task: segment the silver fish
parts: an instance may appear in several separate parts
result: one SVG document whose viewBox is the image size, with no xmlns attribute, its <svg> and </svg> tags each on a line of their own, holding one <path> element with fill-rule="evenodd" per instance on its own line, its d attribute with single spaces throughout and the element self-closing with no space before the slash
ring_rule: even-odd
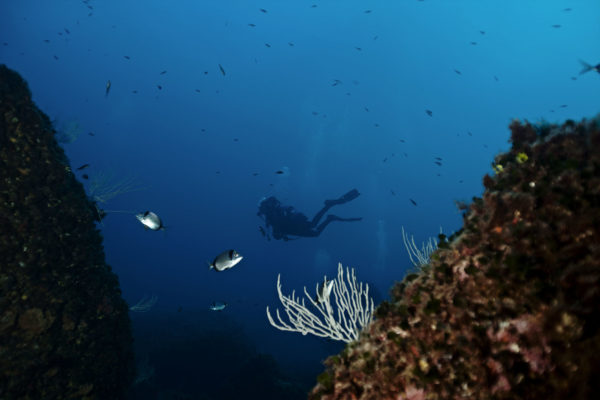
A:
<svg viewBox="0 0 600 400">
<path fill-rule="evenodd" d="M 227 303 L 223 302 L 213 302 L 209 307 L 210 310 L 215 311 L 221 311 L 225 309 L 227 305 Z"/>
<path fill-rule="evenodd" d="M 154 231 L 160 230 L 164 230 L 165 228 L 161 220 L 158 215 L 150 211 L 144 211 L 146 212 L 136 214 L 136 218 L 143 224 L 146 229 L 150 229 Z"/>
<path fill-rule="evenodd" d="M 243 258 L 236 250 L 230 249 L 232 250 L 227 250 L 218 255 L 209 266 L 209 269 L 214 269 L 219 272 L 233 267 L 239 263 Z"/>
</svg>

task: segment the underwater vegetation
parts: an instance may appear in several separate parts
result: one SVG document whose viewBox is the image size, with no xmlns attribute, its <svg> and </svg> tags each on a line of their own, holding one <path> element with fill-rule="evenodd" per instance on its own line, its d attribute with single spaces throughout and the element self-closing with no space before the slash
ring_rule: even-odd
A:
<svg viewBox="0 0 600 400">
<path fill-rule="evenodd" d="M 485 190 L 482 198 L 474 198 L 464 216 L 464 227 L 446 240 L 441 235 L 437 250 L 431 255 L 428 267 L 408 275 L 391 289 L 391 301 L 382 303 L 376 310 L 374 322 L 362 333 L 358 341 L 348 344 L 342 353 L 328 358 L 325 371 L 309 396 L 313 399 L 591 399 L 600 393 L 600 280 L 600 118 L 578 122 L 568 120 L 561 125 L 535 125 L 515 121 L 510 125 L 512 149 L 495 158 L 496 174 L 483 179 Z"/>
<path fill-rule="evenodd" d="M 122 299 L 117 277 L 105 262 L 101 236 L 94 223 L 94 210 L 80 183 L 76 181 L 63 151 L 58 144 L 49 118 L 33 104 L 28 86 L 18 74 L 0 64 L 0 360 L 0 399 L 121 399 L 134 378 L 132 339 L 127 303 Z"/>
</svg>

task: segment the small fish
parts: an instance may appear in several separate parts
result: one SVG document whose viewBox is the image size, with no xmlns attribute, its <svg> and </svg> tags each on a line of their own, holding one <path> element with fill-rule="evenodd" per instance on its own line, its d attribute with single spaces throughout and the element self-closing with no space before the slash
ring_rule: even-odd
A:
<svg viewBox="0 0 600 400">
<path fill-rule="evenodd" d="M 571 8 L 567 8 L 563 9 L 564 12 L 568 12 L 572 10 Z"/>
<path fill-rule="evenodd" d="M 291 47 L 295 46 L 294 45 L 294 43 L 292 42 L 288 42 L 288 45 Z"/>
<path fill-rule="evenodd" d="M 77 168 L 77 170 L 82 170 L 90 166 L 90 164 L 83 164 L 83 165 Z"/>
<path fill-rule="evenodd" d="M 454 69 L 454 72 L 459 75 L 461 75 L 461 71 L 456 69 Z"/>
<path fill-rule="evenodd" d="M 312 115 L 317 116 L 319 113 L 316 111 L 312 111 Z"/>
<path fill-rule="evenodd" d="M 49 43 L 51 41 L 47 39 L 44 40 L 45 43 Z"/>
<path fill-rule="evenodd" d="M 154 231 L 161 230 L 166 230 L 161 220 L 158 215 L 150 211 L 146 211 L 142 213 L 136 214 L 136 218 L 144 225 L 145 229 L 150 229 Z"/>
<path fill-rule="evenodd" d="M 468 136 L 472 136 L 472 133 L 469 131 L 467 132 Z"/>
<path fill-rule="evenodd" d="M 427 115 L 430 115 L 428 116 L 432 117 L 433 113 L 431 110 L 427 109 L 425 111 Z"/>
<path fill-rule="evenodd" d="M 362 51 L 362 48 L 360 47 L 356 47 L 354 48 L 358 51 Z"/>
<path fill-rule="evenodd" d="M 126 55 L 122 57 L 126 58 L 124 59 L 130 60 L 130 57 Z"/>
<path fill-rule="evenodd" d="M 367 14 L 368 14 L 372 12 L 372 10 L 365 10 L 364 13 Z"/>
<path fill-rule="evenodd" d="M 265 43 L 265 45 L 268 49 L 269 48 L 272 46 L 268 43 Z"/>
<path fill-rule="evenodd" d="M 494 80 L 496 81 L 500 81 L 499 80 L 497 76 L 494 76 Z"/>
<path fill-rule="evenodd" d="M 139 92 L 136 90 L 132 90 L 133 95 L 134 94 L 137 94 Z"/>
<path fill-rule="evenodd" d="M 259 10 L 264 13 L 267 13 L 267 10 L 262 8 L 259 9 Z"/>
<path fill-rule="evenodd" d="M 53 58 L 56 60 L 60 59 L 57 57 L 59 56 L 54 55 L 53 54 Z"/>
<path fill-rule="evenodd" d="M 317 285 L 317 296 L 314 303 L 318 304 L 323 302 L 327 302 L 328 300 L 334 284 L 334 280 L 328 281 L 325 277 L 323 281 L 320 285 Z"/>
<path fill-rule="evenodd" d="M 207 75 L 208 75 L 208 71 L 204 71 L 204 74 Z"/>
<path fill-rule="evenodd" d="M 92 132 L 88 132 L 88 135 L 90 136 L 94 136 L 96 135 Z"/>
<path fill-rule="evenodd" d="M 313 4 L 312 6 L 311 4 L 311 8 L 317 8 L 317 4 Z"/>
<path fill-rule="evenodd" d="M 369 108 L 365 107 L 364 106 L 364 110 L 367 112 L 369 112 Z"/>
<path fill-rule="evenodd" d="M 167 73 L 167 70 L 164 70 L 160 72 L 160 75 L 163 75 Z"/>
<path fill-rule="evenodd" d="M 580 75 L 582 75 L 588 72 L 593 70 L 599 73 L 600 73 L 600 64 L 598 64 L 594 66 L 591 65 L 582 60 L 579 60 L 583 67 L 584 68 L 580 71 Z"/>
<path fill-rule="evenodd" d="M 223 302 L 213 302 L 209 307 L 210 310 L 215 311 L 221 311 L 225 309 L 227 305 L 227 303 Z"/>
<path fill-rule="evenodd" d="M 281 175 L 286 173 L 282 170 L 278 170 L 274 173 L 277 174 Z"/>
<path fill-rule="evenodd" d="M 473 41 L 471 41 L 470 44 L 473 45 L 477 45 L 477 42 Z"/>
<path fill-rule="evenodd" d="M 373 40 L 377 40 L 378 39 L 378 35 L 377 35 L 373 37 Z"/>
<path fill-rule="evenodd" d="M 374 127 L 378 128 L 380 126 L 377 122 L 376 124 L 375 122 Z"/>
<path fill-rule="evenodd" d="M 561 26 L 560 24 L 555 24 L 553 25 L 552 26 L 552 27 L 557 29 L 562 27 Z"/>
<path fill-rule="evenodd" d="M 109 93 L 111 88 L 111 82 L 109 79 L 106 84 L 105 96 L 108 96 Z"/>
<path fill-rule="evenodd" d="M 201 93 L 200 89 L 195 89 L 195 92 L 200 93 Z"/>
<path fill-rule="evenodd" d="M 223 76 L 227 75 L 226 74 L 225 70 L 224 69 L 221 64 L 218 64 L 218 66 Z M 205 75 L 207 73 L 206 71 Z"/>
<path fill-rule="evenodd" d="M 486 32 L 482 30 L 481 30 L 478 32 L 482 35 L 485 35 Z"/>
<path fill-rule="evenodd" d="M 336 86 L 343 83 L 341 82 L 343 81 L 336 79 L 334 79 L 332 85 L 330 86 Z"/>
<path fill-rule="evenodd" d="M 417 204 L 413 199 L 409 198 L 410 202 L 415 206 L 417 206 Z"/>
<path fill-rule="evenodd" d="M 82 177 L 82 178 L 87 180 L 88 178 L 89 180 L 89 176 L 87 174 L 83 174 Z"/>
<path fill-rule="evenodd" d="M 560 105 L 560 108 L 566 108 L 569 106 L 565 104 L 562 105 Z"/>
<path fill-rule="evenodd" d="M 255 172 L 251 175 L 256 176 L 260 174 L 257 172 Z"/>
<path fill-rule="evenodd" d="M 249 23 L 248 26 L 252 27 L 256 27 L 256 25 L 252 23 Z"/>
<path fill-rule="evenodd" d="M 395 196 L 396 195 L 394 191 L 390 189 L 391 194 Z"/>
<path fill-rule="evenodd" d="M 162 86 L 161 85 L 157 85 L 158 90 L 162 90 Z"/>
<path fill-rule="evenodd" d="M 442 166 L 442 163 L 439 161 L 434 161 L 435 164 L 439 166 Z"/>
<path fill-rule="evenodd" d="M 440 157 L 434 157 L 435 160 L 442 161 L 442 158 Z"/>
<path fill-rule="evenodd" d="M 65 33 L 70 34 L 70 31 L 66 28 L 64 28 Z"/>
<path fill-rule="evenodd" d="M 227 250 L 218 255 L 209 266 L 209 269 L 214 269 L 219 272 L 229 269 L 233 267 L 239 263 L 243 258 L 236 250 L 230 249 L 232 250 Z"/>
</svg>

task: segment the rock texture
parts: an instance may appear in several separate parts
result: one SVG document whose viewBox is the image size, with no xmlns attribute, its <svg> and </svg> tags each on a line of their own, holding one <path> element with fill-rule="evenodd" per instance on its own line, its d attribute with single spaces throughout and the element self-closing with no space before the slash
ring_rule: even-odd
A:
<svg viewBox="0 0 600 400">
<path fill-rule="evenodd" d="M 512 132 L 512 150 L 495 158 L 495 176 L 484 176 L 484 198 L 475 198 L 465 211 L 463 228 L 449 239 L 441 237 L 440 248 L 422 270 L 407 276 L 392 288 L 392 300 L 378 307 L 375 320 L 359 341 L 351 344 L 340 354 L 326 360 L 328 368 L 320 377 L 310 396 L 314 399 L 586 399 L 599 397 L 600 388 L 600 183 L 600 117 L 590 121 L 567 121 L 561 126 L 513 122 L 510 127 Z"/>
<path fill-rule="evenodd" d="M 94 223 L 95 209 L 86 196 L 81 184 L 76 181 L 64 153 L 55 140 L 55 133 L 47 116 L 34 105 L 27 84 L 18 74 L 0 64 L 0 399 L 120 399 L 133 378 L 133 351 L 128 308 L 121 295 L 117 278 L 105 262 L 101 236 Z"/>
</svg>

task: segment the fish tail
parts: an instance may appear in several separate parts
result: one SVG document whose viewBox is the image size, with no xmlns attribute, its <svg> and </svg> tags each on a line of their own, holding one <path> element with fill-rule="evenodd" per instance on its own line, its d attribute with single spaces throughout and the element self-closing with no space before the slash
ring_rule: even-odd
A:
<svg viewBox="0 0 600 400">
<path fill-rule="evenodd" d="M 581 75 L 586 73 L 593 69 L 593 66 L 589 64 L 582 60 L 579 60 L 583 67 L 579 74 Z"/>
</svg>

